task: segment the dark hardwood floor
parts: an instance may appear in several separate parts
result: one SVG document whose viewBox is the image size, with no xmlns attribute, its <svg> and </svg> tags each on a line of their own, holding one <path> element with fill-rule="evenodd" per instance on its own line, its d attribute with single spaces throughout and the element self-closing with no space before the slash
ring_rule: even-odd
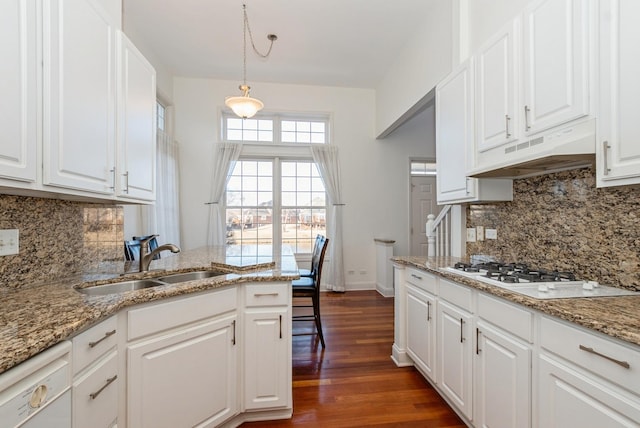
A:
<svg viewBox="0 0 640 428">
<path fill-rule="evenodd" d="M 289 420 L 246 423 L 241 426 L 246 428 L 303 426 L 316 427 L 442 427 L 463 428 L 464 424 L 438 394 L 414 368 L 397 368 L 390 358 L 394 332 L 393 315 L 393 298 L 384 298 L 374 291 L 354 291 L 345 293 L 322 293 L 321 308 L 326 348 L 323 352 L 315 336 L 293 336 L 293 418 Z M 293 334 L 310 330 L 310 323 L 295 322 Z"/>
</svg>

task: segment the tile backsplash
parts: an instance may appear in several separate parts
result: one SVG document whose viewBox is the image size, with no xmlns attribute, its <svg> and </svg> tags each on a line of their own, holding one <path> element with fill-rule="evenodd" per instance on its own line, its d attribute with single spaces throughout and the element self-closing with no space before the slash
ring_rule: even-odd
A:
<svg viewBox="0 0 640 428">
<path fill-rule="evenodd" d="M 633 289 L 640 288 L 640 187 L 622 186 L 611 188 L 595 188 L 595 172 L 590 168 L 514 180 L 514 198 L 512 202 L 485 204 L 472 204 L 467 207 L 467 227 L 481 226 L 497 229 L 497 240 L 488 240 L 467 244 L 467 254 L 489 254 L 503 261 L 523 261 L 542 267 L 573 271 L 581 278 Z"/>
<path fill-rule="evenodd" d="M 16 287 L 49 279 L 59 279 L 76 273 L 99 272 L 107 265 L 111 266 L 116 262 L 123 262 L 124 217 L 123 208 L 119 206 L 5 195 L 0 195 L 0 229 L 19 229 L 19 255 L 0 256 L 0 287 Z"/>
</svg>

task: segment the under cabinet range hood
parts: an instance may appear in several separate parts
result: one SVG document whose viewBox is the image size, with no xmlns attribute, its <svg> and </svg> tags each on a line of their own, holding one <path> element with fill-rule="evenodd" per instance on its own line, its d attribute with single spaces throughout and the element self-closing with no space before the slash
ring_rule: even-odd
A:
<svg viewBox="0 0 640 428">
<path fill-rule="evenodd" d="M 593 166 L 595 162 L 595 118 L 567 126 L 543 132 L 527 140 L 521 140 L 476 153 L 476 161 L 479 167 L 467 172 L 468 176 L 479 178 L 522 178 L 589 166 Z"/>
</svg>

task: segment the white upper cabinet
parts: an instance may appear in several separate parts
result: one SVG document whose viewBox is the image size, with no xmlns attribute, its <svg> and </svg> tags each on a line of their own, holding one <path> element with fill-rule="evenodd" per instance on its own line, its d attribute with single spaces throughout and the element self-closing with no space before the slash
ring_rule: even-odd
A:
<svg viewBox="0 0 640 428">
<path fill-rule="evenodd" d="M 153 201 L 155 196 L 156 124 L 155 119 L 156 97 L 156 74 L 153 67 L 123 33 L 119 33 L 118 42 L 119 73 L 118 78 L 118 131 L 117 192 L 118 196 L 124 198 L 132 198 Z"/>
<path fill-rule="evenodd" d="M 115 30 L 109 22 L 109 18 L 100 6 L 89 0 L 49 0 L 44 3 L 44 104 L 43 149 L 44 159 L 43 184 L 93 192 L 109 195 L 114 193 L 115 156 L 116 100 Z"/>
<path fill-rule="evenodd" d="M 37 87 L 37 17 L 36 2 L 29 0 L 8 0 L 3 3 L 0 18 L 0 55 L 3 59 L 0 63 L 0 126 L 2 133 L 0 140 L 0 177 L 27 182 L 35 182 L 37 177 L 36 155 L 37 151 L 37 104 L 38 100 Z"/>
<path fill-rule="evenodd" d="M 599 16 L 600 26 L 600 107 L 598 115 L 598 142 L 596 146 L 597 162 L 597 183 L 598 187 L 634 184 L 640 183 L 640 126 L 637 115 L 640 104 L 640 60 L 638 48 L 640 44 L 640 27 L 636 19 L 640 14 L 640 3 L 636 0 L 601 0 Z"/>
<path fill-rule="evenodd" d="M 481 201 L 482 200 L 512 200 L 512 182 L 508 180 L 481 180 L 467 177 L 466 172 L 474 162 L 474 84 L 473 80 L 474 66 L 472 57 L 436 86 L 436 128 L 437 184 L 437 204 Z"/>
<path fill-rule="evenodd" d="M 536 2 L 525 10 L 523 18 L 523 99 L 522 112 L 524 119 L 524 134 L 529 135 L 589 114 L 589 14 L 587 0 L 545 0 Z"/>
<path fill-rule="evenodd" d="M 497 34 L 481 47 L 476 56 L 477 67 L 475 76 L 476 82 L 476 149 L 481 152 L 516 140 L 519 133 L 520 110 L 518 106 L 519 97 L 518 88 L 518 54 L 520 30 L 520 20 L 515 20 L 502 31 Z"/>
</svg>

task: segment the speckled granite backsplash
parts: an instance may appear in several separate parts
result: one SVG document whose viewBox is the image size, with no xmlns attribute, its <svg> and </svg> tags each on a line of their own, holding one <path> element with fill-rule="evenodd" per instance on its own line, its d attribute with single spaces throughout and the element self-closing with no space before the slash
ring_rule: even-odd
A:
<svg viewBox="0 0 640 428">
<path fill-rule="evenodd" d="M 596 189 L 594 172 L 591 167 L 514 181 L 514 201 L 505 203 L 469 205 L 467 215 L 467 227 L 483 226 L 487 228 L 496 228 L 498 239 L 467 244 L 467 254 L 485 254 L 492 255 L 503 261 L 523 261 L 542 267 L 573 271 L 581 278 L 633 289 L 640 286 L 640 189 L 627 186 Z"/>
<path fill-rule="evenodd" d="M 0 256 L 0 287 L 19 287 L 25 284 L 63 278 L 73 273 L 99 271 L 101 264 L 123 260 L 124 218 L 122 206 L 96 204 L 4 195 L 0 195 L 0 229 L 19 229 L 19 255 Z"/>
</svg>

